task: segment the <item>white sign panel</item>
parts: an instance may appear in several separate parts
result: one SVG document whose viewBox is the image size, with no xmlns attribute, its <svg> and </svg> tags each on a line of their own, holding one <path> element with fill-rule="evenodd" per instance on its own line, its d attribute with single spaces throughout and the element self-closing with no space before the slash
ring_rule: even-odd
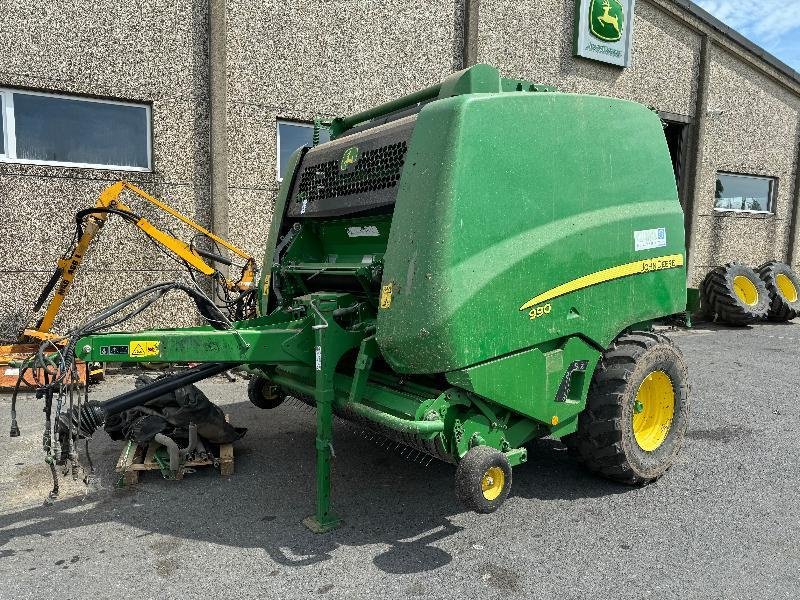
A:
<svg viewBox="0 0 800 600">
<path fill-rule="evenodd" d="M 630 59 L 634 14 L 634 0 L 577 0 L 576 25 L 574 39 L 574 52 L 577 56 L 625 67 L 629 65 Z"/>
</svg>

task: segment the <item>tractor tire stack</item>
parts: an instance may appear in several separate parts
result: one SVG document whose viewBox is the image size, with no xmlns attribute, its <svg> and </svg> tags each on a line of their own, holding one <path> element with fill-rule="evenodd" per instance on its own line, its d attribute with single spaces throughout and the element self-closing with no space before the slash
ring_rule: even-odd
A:
<svg viewBox="0 0 800 600">
<path fill-rule="evenodd" d="M 784 322 L 800 316 L 800 280 L 788 265 L 777 261 L 771 261 L 762 265 L 755 270 L 744 264 L 732 261 L 709 272 L 703 282 L 700 290 L 702 307 L 707 317 L 712 321 L 735 326 L 744 326 L 766 319 L 776 322 Z"/>
<path fill-rule="evenodd" d="M 778 322 L 785 322 L 800 316 L 800 297 L 798 293 L 800 289 L 800 281 L 797 276 L 788 265 L 777 261 L 771 261 L 762 265 L 757 269 L 759 276 L 764 283 L 770 297 L 770 304 L 768 314 L 768 320 Z"/>
</svg>

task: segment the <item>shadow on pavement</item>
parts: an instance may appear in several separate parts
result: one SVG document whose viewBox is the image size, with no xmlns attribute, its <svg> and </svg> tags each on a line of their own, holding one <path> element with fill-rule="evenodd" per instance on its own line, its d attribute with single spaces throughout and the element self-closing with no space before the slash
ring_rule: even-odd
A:
<svg viewBox="0 0 800 600">
<path fill-rule="evenodd" d="M 313 416 L 286 405 L 275 410 L 295 412 L 279 415 L 284 426 L 270 427 L 270 412 L 256 410 L 247 402 L 224 405 L 233 423 L 249 425 L 251 431 L 236 445 L 236 474 L 226 479 L 210 469 L 196 472 L 179 482 L 167 481 L 150 472 L 136 488 L 112 489 L 108 482 L 116 480 L 112 469 L 119 446 L 101 432 L 95 435 L 96 462 L 102 462 L 104 489 L 82 498 L 72 498 L 0 516 L 0 552 L 9 541 L 22 536 L 52 536 L 55 532 L 100 524 L 114 523 L 143 531 L 139 538 L 153 533 L 244 548 L 263 548 L 275 562 L 288 567 L 302 567 L 327 560 L 338 546 L 388 545 L 388 549 L 373 558 L 375 565 L 386 573 L 416 573 L 437 569 L 453 560 L 450 554 L 432 544 L 464 529 L 451 520 L 463 512 L 453 490 L 454 466 L 435 461 L 426 466 L 412 462 L 359 436 L 351 426 L 338 421 L 335 432 L 336 456 L 333 475 L 333 508 L 345 521 L 342 527 L 328 534 L 314 535 L 299 522 L 314 510 Z M 585 472 L 567 456 L 566 449 L 557 441 L 541 440 L 529 445 L 529 462 L 514 469 L 512 497 L 533 501 L 571 500 L 623 493 L 631 488 L 604 481 Z M 501 510 L 514 510 L 507 503 Z M 542 506 L 543 519 L 548 509 Z"/>
</svg>

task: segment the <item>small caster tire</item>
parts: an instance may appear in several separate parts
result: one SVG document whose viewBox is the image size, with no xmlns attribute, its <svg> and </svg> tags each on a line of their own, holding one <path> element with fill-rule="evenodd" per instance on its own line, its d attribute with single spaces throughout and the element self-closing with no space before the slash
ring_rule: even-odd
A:
<svg viewBox="0 0 800 600">
<path fill-rule="evenodd" d="M 468 451 L 458 464 L 456 472 L 456 494 L 465 507 L 476 512 L 486 514 L 491 513 L 498 509 L 506 499 L 510 491 L 512 480 L 512 470 L 507 458 L 502 452 L 487 446 L 476 446 Z"/>
<path fill-rule="evenodd" d="M 254 377 L 250 379 L 248 386 L 248 397 L 252 404 L 261 409 L 273 409 L 279 406 L 285 400 L 285 396 L 279 388 L 263 377 Z"/>
</svg>

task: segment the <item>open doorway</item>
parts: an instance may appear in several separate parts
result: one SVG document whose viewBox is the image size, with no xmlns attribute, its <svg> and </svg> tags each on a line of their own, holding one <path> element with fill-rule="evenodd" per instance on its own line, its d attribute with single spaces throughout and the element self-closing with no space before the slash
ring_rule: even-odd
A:
<svg viewBox="0 0 800 600">
<path fill-rule="evenodd" d="M 688 147 L 688 136 L 690 121 L 689 117 L 668 113 L 660 113 L 664 126 L 664 131 L 671 158 L 680 202 L 682 206 L 685 205 L 684 199 L 686 187 L 686 158 Z"/>
</svg>

